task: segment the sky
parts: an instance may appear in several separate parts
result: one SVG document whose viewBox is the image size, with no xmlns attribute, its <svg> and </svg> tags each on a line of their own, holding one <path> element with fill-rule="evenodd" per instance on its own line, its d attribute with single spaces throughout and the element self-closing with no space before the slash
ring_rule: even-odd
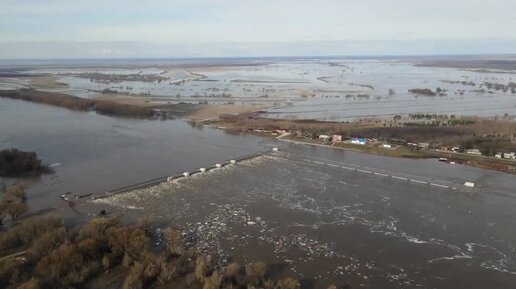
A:
<svg viewBox="0 0 516 289">
<path fill-rule="evenodd" d="M 223 57 L 267 56 L 386 55 L 473 54 L 516 54 L 516 0 L 326 0 L 137 0 L 0 0 L 0 58 L 90 58 L 113 57 L 126 58 L 155 57 Z"/>
</svg>

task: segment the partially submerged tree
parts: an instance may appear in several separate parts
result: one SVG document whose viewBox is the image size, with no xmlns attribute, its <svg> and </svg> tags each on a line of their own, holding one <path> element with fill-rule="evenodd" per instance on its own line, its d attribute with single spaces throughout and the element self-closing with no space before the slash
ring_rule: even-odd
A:
<svg viewBox="0 0 516 289">
<path fill-rule="evenodd" d="M 16 221 L 21 214 L 25 213 L 28 209 L 26 202 L 25 204 L 26 198 L 24 187 L 17 185 L 6 188 L 5 192 L 0 201 L 0 225 L 2 224 L 6 216 L 10 216 L 12 221 Z"/>
<path fill-rule="evenodd" d="M 17 221 L 20 215 L 21 215 L 28 211 L 28 207 L 26 203 L 11 203 L 13 204 L 9 204 L 5 210 L 6 214 L 7 214 L 10 216 L 12 221 Z"/>
<path fill-rule="evenodd" d="M 0 176 L 9 177 L 37 176 L 45 173 L 50 172 L 50 169 L 39 160 L 35 152 L 29 152 L 21 151 L 17 149 L 10 149 L 6 150 L 0 150 Z"/>
</svg>

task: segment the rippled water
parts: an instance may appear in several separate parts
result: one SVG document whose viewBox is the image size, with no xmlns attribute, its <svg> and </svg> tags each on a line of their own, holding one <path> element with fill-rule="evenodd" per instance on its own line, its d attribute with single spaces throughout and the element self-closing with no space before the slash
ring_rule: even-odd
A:
<svg viewBox="0 0 516 289">
<path fill-rule="evenodd" d="M 406 165 L 421 165 L 422 169 L 411 174 L 391 167 L 392 174 L 456 184 L 457 190 L 434 187 L 373 174 L 343 169 L 342 165 L 377 171 L 387 171 L 380 166 L 373 167 L 355 162 L 345 154 L 328 158 L 324 150 L 308 152 L 302 148 L 303 154 L 284 153 L 260 157 L 243 163 L 140 191 L 136 191 L 97 201 L 111 205 L 130 214 L 151 215 L 164 223 L 185 224 L 199 236 L 205 249 L 212 249 L 244 261 L 265 258 L 269 262 L 286 263 L 289 272 L 300 278 L 315 277 L 317 288 L 333 282 L 376 288 L 512 288 L 516 281 L 515 226 L 516 194 L 506 187 L 515 187 L 516 181 L 512 176 L 474 169 L 465 173 L 463 168 L 440 164 L 436 161 L 408 161 Z M 466 179 L 478 181 L 476 190 L 468 191 L 461 184 Z M 441 166 L 448 176 L 432 173 L 432 165 Z M 235 217 L 227 216 L 224 209 L 234 213 Z M 502 181 L 504 185 L 498 186 L 490 181 Z"/>
</svg>

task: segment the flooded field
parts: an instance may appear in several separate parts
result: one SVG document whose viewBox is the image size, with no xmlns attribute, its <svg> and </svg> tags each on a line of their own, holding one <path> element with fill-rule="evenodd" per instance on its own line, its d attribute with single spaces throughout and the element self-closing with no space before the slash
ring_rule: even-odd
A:
<svg viewBox="0 0 516 289">
<path fill-rule="evenodd" d="M 243 262 L 262 259 L 277 265 L 281 274 L 292 274 L 319 288 L 332 283 L 350 283 L 353 287 L 376 288 L 512 288 L 516 281 L 515 220 L 516 195 L 513 189 L 516 183 L 512 176 L 470 168 L 441 164 L 434 161 L 402 160 L 362 155 L 366 159 L 378 163 L 374 168 L 367 160 L 355 162 L 362 154 L 291 146 L 286 148 L 289 152 L 271 154 L 172 182 L 95 201 L 98 204 L 106 204 L 129 216 L 150 216 L 160 223 L 179 225 L 187 229 L 187 238 L 201 250 L 235 258 Z M 395 163 L 401 168 L 420 168 L 410 172 L 389 170 L 385 167 Z M 465 190 L 462 184 L 464 180 L 474 180 L 478 184 L 475 190 Z M 449 185 L 450 189 L 409 181 L 411 179 Z"/>
<path fill-rule="evenodd" d="M 424 67 L 396 60 L 319 59 L 285 60 L 266 60 L 241 62 L 226 60 L 224 66 L 217 62 L 189 67 L 186 63 L 153 64 L 137 63 L 113 64 L 110 68 L 106 63 L 87 67 L 76 64 L 57 66 L 23 67 L 23 73 L 35 75 L 53 75 L 56 82 L 65 86 L 40 87 L 40 89 L 67 93 L 83 97 L 93 97 L 104 92 L 138 96 L 157 104 L 175 103 L 248 104 L 267 104 L 270 108 L 264 116 L 280 118 L 305 118 L 335 121 L 341 121 L 369 117 L 389 117 L 414 113 L 428 113 L 485 116 L 514 115 L 516 110 L 516 89 L 508 86 L 515 81 L 515 71 L 468 70 L 436 67 Z M 35 84 L 25 78 L 0 78 L 0 88 L 30 87 Z M 409 93 L 409 89 L 431 89 L 436 95 L 428 96 Z"/>
</svg>

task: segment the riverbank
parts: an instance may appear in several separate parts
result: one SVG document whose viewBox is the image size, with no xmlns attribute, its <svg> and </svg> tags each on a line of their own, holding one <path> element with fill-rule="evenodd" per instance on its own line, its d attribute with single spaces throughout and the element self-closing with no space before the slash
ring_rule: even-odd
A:
<svg viewBox="0 0 516 289">
<path fill-rule="evenodd" d="M 299 138 L 289 135 L 278 139 L 282 141 L 305 145 L 310 145 L 338 149 L 391 157 L 429 159 L 439 159 L 442 161 L 452 164 L 464 164 L 480 168 L 494 170 L 508 173 L 516 175 L 516 162 L 502 159 L 495 159 L 482 156 L 476 156 L 447 151 L 437 150 L 413 150 L 402 147 L 399 147 L 395 149 L 383 148 L 379 146 L 375 146 L 332 142 L 326 142 L 304 138 Z"/>
<path fill-rule="evenodd" d="M 109 94 L 104 94 L 91 98 L 82 98 L 66 94 L 29 89 L 21 89 L 17 90 L 0 90 L 0 97 L 20 100 L 49 105 L 65 108 L 76 111 L 94 111 L 100 114 L 111 116 L 131 118 L 174 117 L 185 117 L 196 122 L 202 122 L 217 119 L 223 115 L 230 114 L 246 114 L 265 109 L 270 106 L 262 105 L 216 105 L 185 103 L 173 104 L 153 101 L 148 98 L 129 95 Z"/>
<path fill-rule="evenodd" d="M 500 151 L 509 153 L 516 151 L 516 144 L 514 140 L 516 133 L 516 122 L 481 118 L 468 119 L 468 121 L 454 120 L 453 125 L 447 126 L 435 126 L 423 124 L 416 126 L 407 127 L 395 122 L 376 121 L 372 119 L 341 123 L 310 120 L 293 120 L 260 118 L 258 113 L 241 115 L 224 115 L 218 119 L 202 122 L 208 125 L 229 131 L 237 131 L 249 133 L 265 137 L 277 137 L 283 133 L 290 133 L 280 138 L 280 140 L 303 144 L 308 144 L 394 157 L 413 158 L 440 158 L 451 163 L 460 163 L 482 168 L 516 174 L 516 161 L 502 158 L 494 158 L 495 154 L 500 156 Z M 368 144 L 351 144 L 351 138 L 362 138 L 369 139 Z M 342 140 L 329 141 L 333 135 Z"/>
</svg>

